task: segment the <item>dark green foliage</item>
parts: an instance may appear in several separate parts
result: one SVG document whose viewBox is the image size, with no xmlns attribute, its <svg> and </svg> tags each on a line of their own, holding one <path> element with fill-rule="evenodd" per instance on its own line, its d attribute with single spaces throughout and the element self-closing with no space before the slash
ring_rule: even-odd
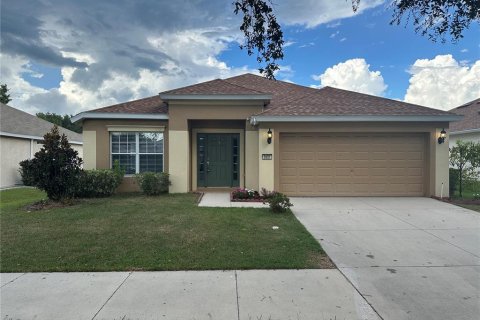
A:
<svg viewBox="0 0 480 320">
<path fill-rule="evenodd" d="M 459 181 L 459 170 L 455 168 L 449 168 L 449 193 L 451 197 L 453 196 L 458 189 Z"/>
<path fill-rule="evenodd" d="M 450 36 L 454 43 L 463 37 L 462 32 L 468 28 L 472 22 L 480 20 L 480 1 L 476 0 L 431 0 L 427 1 L 409 0 L 399 0 L 393 2 L 392 6 L 394 10 L 393 17 L 391 24 L 400 24 L 405 17 L 406 23 L 412 22 L 416 32 L 424 36 L 428 36 L 430 40 L 435 41 L 439 39 L 445 43 L 446 36 Z"/>
<path fill-rule="evenodd" d="M 480 143 L 466 142 L 458 140 L 455 146 L 450 149 L 450 165 L 458 170 L 458 174 L 459 180 L 458 184 L 459 186 L 459 196 L 462 197 L 463 195 L 463 184 L 464 180 L 475 179 L 478 175 L 478 168 L 480 168 Z"/>
<path fill-rule="evenodd" d="M 6 104 L 8 104 L 12 99 L 10 98 L 10 94 L 8 94 L 9 89 L 6 84 L 1 84 L 0 87 L 0 102 Z"/>
<path fill-rule="evenodd" d="M 135 175 L 136 179 L 143 193 L 147 195 L 158 195 L 162 193 L 168 193 L 168 188 L 171 184 L 169 178 L 169 174 L 165 173 L 145 172 Z"/>
<path fill-rule="evenodd" d="M 293 205 L 290 201 L 290 200 L 285 194 L 278 192 L 272 191 L 274 192 L 271 192 L 269 197 L 267 199 L 266 198 L 264 203 L 268 203 L 271 210 L 276 213 L 284 212 L 288 210 L 289 208 L 293 206 Z"/>
<path fill-rule="evenodd" d="M 23 184 L 26 186 L 35 186 L 36 184 L 36 178 L 39 178 L 38 177 L 35 173 L 35 168 L 33 159 L 28 159 L 24 160 L 19 163 L 20 167 L 19 171 L 22 179 Z"/>
<path fill-rule="evenodd" d="M 240 30 L 244 33 L 245 41 L 239 48 L 247 50 L 248 55 L 252 55 L 256 48 L 257 54 L 257 61 L 259 64 L 265 62 L 266 66 L 258 70 L 269 79 L 275 79 L 274 74 L 279 68 L 277 61 L 283 59 L 283 50 L 282 48 L 284 43 L 282 30 L 273 12 L 270 1 L 258 0 L 239 0 L 234 2 L 235 7 L 234 14 L 243 14 L 243 21 Z"/>
<path fill-rule="evenodd" d="M 36 115 L 37 117 L 62 127 L 78 133 L 82 133 L 82 128 L 79 124 L 73 123 L 72 124 L 71 117 L 73 116 L 67 114 L 63 115 L 64 116 L 57 114 L 48 112 L 46 113 L 37 113 Z"/>
<path fill-rule="evenodd" d="M 117 174 L 112 170 L 85 170 L 80 173 L 77 180 L 75 184 L 75 197 L 84 198 L 103 197 L 107 197 L 112 195 L 121 182 L 118 178 Z"/>
<path fill-rule="evenodd" d="M 56 125 L 55 125 L 50 132 L 44 135 L 43 147 L 37 152 L 32 160 L 20 162 L 22 175 L 24 181 L 37 187 L 46 192 L 49 199 L 58 201 L 67 199 L 73 197 L 75 193 L 75 184 L 81 172 L 82 159 L 78 157 L 78 152 L 71 148 L 66 136 L 60 134 Z"/>
</svg>

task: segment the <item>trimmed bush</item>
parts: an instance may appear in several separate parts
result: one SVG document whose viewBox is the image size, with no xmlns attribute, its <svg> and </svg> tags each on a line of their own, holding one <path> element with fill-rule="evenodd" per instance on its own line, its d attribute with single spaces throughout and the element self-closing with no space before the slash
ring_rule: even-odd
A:
<svg viewBox="0 0 480 320">
<path fill-rule="evenodd" d="M 78 178 L 75 184 L 75 196 L 80 198 L 101 197 L 107 197 L 112 195 L 121 182 L 118 178 L 118 176 L 116 172 L 112 170 L 85 170 L 80 173 Z"/>
<path fill-rule="evenodd" d="M 453 197 L 455 193 L 458 189 L 459 179 L 459 170 L 455 168 L 449 168 L 449 191 L 450 197 Z"/>
<path fill-rule="evenodd" d="M 274 192 L 271 192 L 269 197 L 265 199 L 264 203 L 268 203 L 271 210 L 276 213 L 286 212 L 289 208 L 293 206 L 293 205 L 290 201 L 290 200 L 285 194 L 278 192 L 272 191 Z"/>
<path fill-rule="evenodd" d="M 20 162 L 22 177 L 25 183 L 32 185 L 46 192 L 49 199 L 57 201 L 67 199 L 73 197 L 75 192 L 75 183 L 81 172 L 82 159 L 78 157 L 78 152 L 71 148 L 67 138 L 64 134 L 60 135 L 58 128 L 56 125 L 50 131 L 44 135 L 43 146 L 35 155 L 33 159 Z"/>
<path fill-rule="evenodd" d="M 158 195 L 162 193 L 168 193 L 168 188 L 171 184 L 169 178 L 169 174 L 165 173 L 146 172 L 135 175 L 135 177 L 143 193 L 147 195 Z"/>
<path fill-rule="evenodd" d="M 34 159 L 29 159 L 22 161 L 19 163 L 20 167 L 19 172 L 21 176 L 23 184 L 26 186 L 36 186 L 36 179 L 39 178 L 35 174 L 35 166 L 33 160 Z"/>
</svg>

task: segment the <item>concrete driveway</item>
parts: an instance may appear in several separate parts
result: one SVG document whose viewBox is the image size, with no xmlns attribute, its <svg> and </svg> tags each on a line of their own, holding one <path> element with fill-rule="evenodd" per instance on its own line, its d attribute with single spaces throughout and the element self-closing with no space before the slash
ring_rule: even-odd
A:
<svg viewBox="0 0 480 320">
<path fill-rule="evenodd" d="M 360 293 L 384 319 L 450 319 L 478 319 L 480 315 L 480 214 L 469 210 L 428 198 L 293 198 L 293 211 L 298 218 L 322 245 L 330 257 Z"/>
</svg>

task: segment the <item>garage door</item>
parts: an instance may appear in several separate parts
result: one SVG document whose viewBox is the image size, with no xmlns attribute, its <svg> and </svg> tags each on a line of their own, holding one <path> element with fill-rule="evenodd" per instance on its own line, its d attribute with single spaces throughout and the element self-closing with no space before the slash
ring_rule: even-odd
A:
<svg viewBox="0 0 480 320">
<path fill-rule="evenodd" d="M 422 134 L 363 134 L 283 133 L 280 137 L 280 190 L 288 195 L 297 196 L 421 196 L 425 195 L 426 167 L 426 136 Z"/>
</svg>

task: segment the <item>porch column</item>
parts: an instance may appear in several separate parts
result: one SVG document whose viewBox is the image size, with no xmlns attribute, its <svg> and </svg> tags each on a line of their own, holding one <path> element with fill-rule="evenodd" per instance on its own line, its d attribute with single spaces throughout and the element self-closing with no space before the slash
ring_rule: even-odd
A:
<svg viewBox="0 0 480 320">
<path fill-rule="evenodd" d="M 258 136 L 259 136 L 257 129 L 253 127 L 247 122 L 246 126 L 245 137 L 245 187 L 249 189 L 259 190 L 259 151 L 258 144 L 259 140 Z"/>
<path fill-rule="evenodd" d="M 169 162 L 169 173 L 172 184 L 169 189 L 169 193 L 184 193 L 189 191 L 189 161 L 190 157 L 189 144 L 189 133 L 187 129 L 186 131 L 180 130 L 169 130 L 169 148 L 168 152 Z"/>
<path fill-rule="evenodd" d="M 258 158 L 259 164 L 258 168 L 259 172 L 258 176 L 259 182 L 258 189 L 265 188 L 270 191 L 274 190 L 274 164 L 275 160 L 274 155 L 274 144 L 278 142 L 273 139 L 271 144 L 267 144 L 267 133 L 269 129 L 259 128 L 258 133 L 258 140 L 259 152 Z M 262 160 L 262 155 L 271 155 L 271 160 Z M 272 132 L 275 130 L 271 128 Z"/>
<path fill-rule="evenodd" d="M 440 197 L 440 196 L 447 197 L 449 196 L 449 144 L 448 140 L 449 138 L 448 133 L 449 131 L 447 126 L 444 127 L 447 131 L 447 137 L 444 143 L 440 144 L 438 142 L 438 138 L 443 127 L 441 128 L 436 128 L 430 135 L 430 148 L 431 152 L 430 159 L 431 188 L 430 193 L 435 196 Z M 442 189 L 442 183 L 443 185 L 443 192 Z"/>
</svg>

